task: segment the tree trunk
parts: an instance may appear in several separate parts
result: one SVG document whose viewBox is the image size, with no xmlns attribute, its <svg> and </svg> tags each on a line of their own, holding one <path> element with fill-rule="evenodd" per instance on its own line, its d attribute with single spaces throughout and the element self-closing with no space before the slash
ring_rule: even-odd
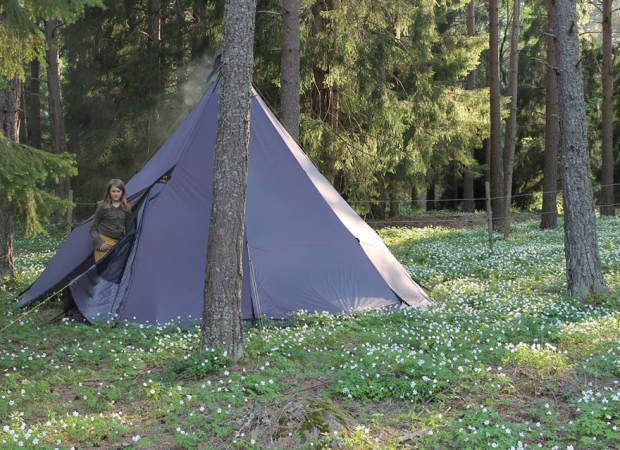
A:
<svg viewBox="0 0 620 450">
<path fill-rule="evenodd" d="M 433 177 L 433 179 L 427 188 L 426 196 L 426 200 L 425 207 L 426 211 L 434 211 L 438 209 L 436 199 L 436 190 L 439 179 L 436 173 Z"/>
<path fill-rule="evenodd" d="M 339 123 L 340 93 L 336 85 L 327 85 L 326 80 L 329 70 L 329 66 L 325 69 L 315 64 L 313 68 L 314 81 L 311 98 L 312 100 L 312 111 L 313 117 L 326 123 L 334 133 L 338 133 L 339 129 Z M 340 8 L 340 0 L 326 0 L 316 2 L 312 8 L 313 17 L 312 28 L 312 33 L 315 35 L 326 32 L 328 29 L 327 25 L 329 20 L 322 15 L 323 12 L 336 10 Z M 335 179 L 335 166 L 336 158 L 329 141 L 325 143 L 325 149 L 322 156 L 323 162 L 322 174 L 334 185 Z M 335 140 L 332 135 L 329 140 Z"/>
<path fill-rule="evenodd" d="M 207 46 L 206 31 L 206 22 L 208 14 L 207 4 L 195 2 L 192 8 L 193 12 L 193 22 L 197 29 L 191 36 L 191 59 L 195 60 L 202 56 Z"/>
<path fill-rule="evenodd" d="M 600 211 L 601 215 L 611 216 L 615 216 L 614 197 L 614 167 L 613 144 L 613 112 L 612 108 L 613 76 L 612 33 L 612 0 L 602 0 L 603 12 L 602 30 L 603 34 L 603 44 L 602 48 L 603 52 L 602 69 L 602 91 L 603 95 L 602 104 L 602 148 L 601 201 Z"/>
<path fill-rule="evenodd" d="M 34 59 L 30 64 L 30 70 L 31 74 L 30 79 L 28 110 L 28 135 L 30 146 L 40 149 L 42 148 L 41 121 L 41 101 L 40 86 L 41 82 L 40 77 L 40 63 L 38 59 Z"/>
<path fill-rule="evenodd" d="M 468 212 L 475 212 L 474 189 L 474 180 L 472 172 L 465 168 L 463 190 L 463 197 L 464 201 L 463 206 L 463 211 Z M 475 0 L 471 0 L 467 9 L 467 36 L 475 36 Z M 467 75 L 466 88 L 468 90 L 474 90 L 476 81 L 476 70 L 474 69 Z M 472 148 L 470 152 L 472 159 L 474 156 L 474 149 Z"/>
<path fill-rule="evenodd" d="M 19 142 L 19 136 L 20 122 L 19 120 L 21 81 L 16 77 L 8 81 L 8 89 L 4 90 L 0 90 L 0 124 L 5 135 L 12 141 Z M 15 276 L 15 270 L 13 254 L 13 245 L 14 223 L 13 218 L 4 199 L 0 197 L 0 285 L 4 284 L 6 279 L 13 279 Z"/>
<path fill-rule="evenodd" d="M 19 100 L 20 108 L 18 112 L 20 125 L 19 130 L 19 142 L 25 143 L 28 141 L 27 136 L 27 125 L 26 102 L 26 96 L 24 83 L 20 81 L 19 86 Z"/>
<path fill-rule="evenodd" d="M 175 16 L 176 26 L 175 41 L 176 79 L 178 104 L 183 106 L 184 102 L 183 86 L 186 81 L 186 73 L 183 69 L 185 62 L 185 47 L 184 43 L 185 21 L 185 12 L 183 2 L 182 0 L 177 0 L 175 4 Z"/>
<path fill-rule="evenodd" d="M 499 230 L 503 230 L 503 220 L 501 219 L 504 213 L 503 201 L 504 191 L 504 177 L 501 141 L 500 89 L 499 68 L 499 23 L 498 0 L 489 0 L 489 74 L 490 96 L 490 143 L 491 165 L 490 169 L 493 224 L 494 229 Z"/>
<path fill-rule="evenodd" d="M 389 182 L 387 191 L 389 196 L 389 211 L 388 213 L 389 217 L 395 217 L 400 215 L 400 203 L 399 198 L 397 177 L 396 173 L 388 173 L 388 178 Z"/>
<path fill-rule="evenodd" d="M 545 143 L 544 175 L 543 182 L 543 199 L 540 229 L 553 229 L 557 227 L 558 151 L 559 139 L 558 104 L 556 69 L 555 44 L 553 35 L 555 19 L 555 0 L 548 0 L 548 22 L 547 53 L 546 86 L 546 112 Z"/>
<path fill-rule="evenodd" d="M 0 204 L 0 287 L 4 284 L 7 278 L 12 280 L 15 276 L 15 269 L 13 255 L 13 235 L 14 231 L 13 216 L 8 211 L 5 206 Z"/>
<path fill-rule="evenodd" d="M 200 349 L 224 348 L 229 358 L 236 360 L 243 356 L 241 301 L 242 271 L 242 258 L 244 242 L 245 207 L 250 117 L 251 85 L 253 68 L 253 49 L 254 21 L 256 0 L 227 0 L 224 21 L 224 45 L 221 70 L 222 81 L 215 153 L 214 160 L 213 191 L 207 255 L 206 275 Z"/>
<path fill-rule="evenodd" d="M 56 20 L 47 20 L 44 25 L 48 48 L 47 49 L 47 63 L 48 103 L 49 111 L 51 147 L 52 153 L 57 154 L 65 153 L 67 151 L 66 144 L 66 136 L 64 122 L 64 116 L 62 108 L 62 93 L 60 79 L 59 54 L 54 42 L 55 34 L 58 24 Z M 62 199 L 67 199 L 70 188 L 70 181 L 68 177 L 63 177 L 59 181 L 55 188 L 57 196 Z M 55 211 L 54 215 L 57 223 L 62 223 L 66 218 L 64 211 Z"/>
<path fill-rule="evenodd" d="M 297 142 L 299 137 L 300 91 L 300 70 L 299 66 L 300 48 L 299 0 L 283 0 L 282 5 L 282 56 L 281 89 L 281 113 L 282 123 Z"/>
<path fill-rule="evenodd" d="M 511 42 L 509 75 L 508 86 L 508 94 L 511 96 L 509 116 L 506 121 L 505 139 L 504 146 L 504 178 L 505 184 L 504 215 L 504 238 L 507 239 L 510 234 L 510 215 L 512 188 L 514 157 L 516 143 L 517 121 L 518 70 L 519 49 L 518 51 L 519 40 L 520 0 L 513 0 L 513 12 Z"/>
<path fill-rule="evenodd" d="M 9 139 L 14 142 L 19 142 L 20 132 L 20 118 L 19 111 L 21 108 L 21 81 L 15 77 L 8 81 L 8 88 L 3 91 L 3 99 L 0 103 L 2 107 L 0 112 L 2 121 L 2 130 Z"/>
<path fill-rule="evenodd" d="M 416 186 L 417 185 L 412 185 L 411 188 L 411 208 L 414 210 L 419 208 L 418 194 L 418 190 Z"/>
<path fill-rule="evenodd" d="M 154 91 L 159 94 L 162 82 L 161 77 L 161 68 L 159 51 L 161 40 L 162 12 L 162 7 L 161 0 L 148 0 L 148 20 L 147 24 L 148 44 L 148 54 L 150 67 L 151 67 L 155 74 L 156 81 Z"/>
<path fill-rule="evenodd" d="M 555 40 L 558 76 L 558 100 L 561 137 L 563 200 L 564 208 L 565 248 L 567 283 L 567 292 L 569 296 L 582 298 L 591 293 L 608 293 L 601 271 L 596 231 L 586 126 L 586 115 L 584 94 L 580 63 L 579 40 L 576 12 L 576 3 L 572 0 L 556 0 Z"/>
</svg>

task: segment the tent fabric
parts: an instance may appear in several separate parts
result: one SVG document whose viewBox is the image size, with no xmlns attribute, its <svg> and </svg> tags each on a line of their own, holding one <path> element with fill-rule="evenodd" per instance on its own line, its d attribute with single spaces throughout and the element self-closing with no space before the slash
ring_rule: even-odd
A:
<svg viewBox="0 0 620 450">
<path fill-rule="evenodd" d="M 430 300 L 389 251 L 378 235 L 357 215 L 313 165 L 255 91 L 252 96 L 242 287 L 242 313 L 244 319 L 272 318 L 285 320 L 295 310 L 338 312 L 349 312 L 401 305 L 426 306 Z M 188 323 L 201 319 L 213 176 L 213 160 L 219 108 L 219 87 L 216 81 L 166 143 L 126 185 L 136 216 L 135 229 L 118 244 L 116 249 L 95 265 L 92 260 L 92 243 L 87 233 L 91 218 L 73 231 L 40 277 L 21 299 L 20 306 L 24 306 L 68 285 L 77 306 L 89 321 L 113 318 L 116 322 L 164 323 L 174 321 Z"/>
</svg>

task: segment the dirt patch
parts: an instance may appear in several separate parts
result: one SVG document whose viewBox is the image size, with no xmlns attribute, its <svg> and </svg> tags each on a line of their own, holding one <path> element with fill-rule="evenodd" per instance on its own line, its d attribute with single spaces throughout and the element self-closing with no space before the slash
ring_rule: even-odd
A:
<svg viewBox="0 0 620 450">
<path fill-rule="evenodd" d="M 451 215 L 443 214 L 439 215 L 411 216 L 398 216 L 383 220 L 367 220 L 367 223 L 373 228 L 378 229 L 388 227 L 411 227 L 415 228 L 438 227 L 460 229 L 473 228 L 487 226 L 487 219 L 485 215 L 479 214 L 457 214 Z M 517 223 L 540 220 L 540 214 L 522 213 L 511 215 L 512 222 Z"/>
</svg>

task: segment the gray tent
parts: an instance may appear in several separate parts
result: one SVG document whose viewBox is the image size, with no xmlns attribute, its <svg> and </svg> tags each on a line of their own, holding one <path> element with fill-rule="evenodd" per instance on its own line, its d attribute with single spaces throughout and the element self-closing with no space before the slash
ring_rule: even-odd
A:
<svg viewBox="0 0 620 450">
<path fill-rule="evenodd" d="M 251 126 L 243 267 L 242 310 L 244 319 L 268 318 L 285 319 L 294 310 L 346 312 L 398 305 L 424 306 L 430 300 L 389 251 L 378 235 L 357 215 L 318 171 L 255 92 L 251 102 Z M 116 322 L 164 323 L 178 320 L 186 324 L 199 319 L 202 313 L 205 266 L 212 190 L 213 155 L 215 144 L 219 103 L 219 87 L 216 81 L 166 143 L 127 184 L 127 191 L 136 218 L 133 229 L 96 266 L 92 257 L 93 245 L 88 232 L 92 217 L 72 232 L 40 277 L 21 298 L 21 307 L 43 298 L 67 286 L 79 310 L 90 321 L 112 318 Z"/>
</svg>

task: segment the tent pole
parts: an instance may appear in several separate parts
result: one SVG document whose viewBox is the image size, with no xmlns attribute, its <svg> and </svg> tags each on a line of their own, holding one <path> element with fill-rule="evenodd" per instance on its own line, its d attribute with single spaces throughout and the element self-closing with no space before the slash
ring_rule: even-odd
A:
<svg viewBox="0 0 620 450">
<path fill-rule="evenodd" d="M 252 294 L 255 300 L 256 301 L 252 303 L 255 304 L 255 312 L 258 316 L 259 329 L 263 329 L 263 320 L 262 313 L 256 280 L 256 278 L 252 259 L 251 252 L 248 241 L 246 239 L 246 246 L 248 253 L 248 262 L 250 270 L 250 275 Z"/>
</svg>

